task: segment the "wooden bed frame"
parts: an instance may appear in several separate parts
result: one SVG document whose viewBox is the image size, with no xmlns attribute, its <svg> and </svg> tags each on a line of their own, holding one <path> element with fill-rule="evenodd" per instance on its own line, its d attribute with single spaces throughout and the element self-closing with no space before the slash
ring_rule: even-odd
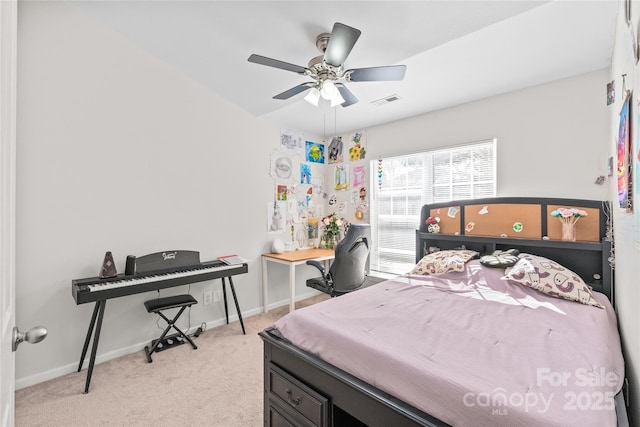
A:
<svg viewBox="0 0 640 427">
<path fill-rule="evenodd" d="M 610 214 L 608 202 L 570 199 L 528 198 L 494 198 L 461 201 L 422 206 L 420 227 L 416 232 L 416 262 L 431 250 L 465 247 L 486 254 L 496 250 L 514 248 L 521 251 L 551 258 L 577 273 L 595 290 L 604 294 L 613 302 L 613 272 L 610 264 L 611 244 L 606 240 L 608 219 Z M 264 342 L 264 426 L 446 426 L 449 425 L 339 369 L 317 357 L 298 348 L 287 341 L 263 331 L 259 334 Z M 576 207 L 587 210 L 589 216 L 578 220 L 577 241 L 560 241 L 560 221 L 549 214 L 558 207 Z M 428 233 L 425 220 L 431 216 L 440 216 L 440 233 Z M 619 426 L 627 422 L 622 403 L 619 413 Z"/>
</svg>

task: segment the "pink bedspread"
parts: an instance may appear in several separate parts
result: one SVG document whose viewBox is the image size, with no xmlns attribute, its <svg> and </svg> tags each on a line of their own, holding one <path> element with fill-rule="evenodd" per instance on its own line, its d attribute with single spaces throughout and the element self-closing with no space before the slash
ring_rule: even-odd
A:
<svg viewBox="0 0 640 427">
<path fill-rule="evenodd" d="M 620 391 L 625 373 L 615 314 L 605 295 L 594 293 L 604 309 L 549 297 L 536 291 L 501 279 L 504 271 L 481 266 L 478 261 L 470 261 L 465 272 L 428 276 L 403 276 L 293 312 L 280 319 L 269 330 L 347 372 L 450 424 L 457 426 L 598 426 L 616 426 L 614 395 Z"/>
</svg>

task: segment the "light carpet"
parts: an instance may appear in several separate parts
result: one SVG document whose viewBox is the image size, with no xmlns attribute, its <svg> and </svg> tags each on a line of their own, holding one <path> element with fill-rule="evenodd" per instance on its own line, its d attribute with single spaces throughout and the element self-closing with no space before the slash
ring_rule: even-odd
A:
<svg viewBox="0 0 640 427">
<path fill-rule="evenodd" d="M 15 398 L 15 426 L 172 426 L 257 427 L 263 425 L 263 344 L 258 333 L 288 312 L 288 305 L 243 320 L 247 335 L 243 335 L 239 322 L 207 330 L 194 340 L 199 349 L 193 350 L 188 343 L 153 354 L 153 363 L 147 363 L 144 350 L 96 365 L 93 372 L 89 394 L 83 394 L 87 369 L 16 391 Z M 329 297 L 323 294 L 296 303 L 297 308 L 321 301 Z"/>
</svg>

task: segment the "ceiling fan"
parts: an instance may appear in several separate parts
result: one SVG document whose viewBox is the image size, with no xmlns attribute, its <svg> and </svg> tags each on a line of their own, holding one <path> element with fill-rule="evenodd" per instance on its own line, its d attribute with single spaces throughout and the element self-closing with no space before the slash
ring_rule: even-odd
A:
<svg viewBox="0 0 640 427">
<path fill-rule="evenodd" d="M 249 57 L 248 61 L 254 63 L 290 71 L 311 77 L 314 81 L 302 83 L 275 96 L 272 98 L 284 100 L 310 89 L 310 91 L 304 99 L 317 106 L 319 101 L 320 97 L 331 101 L 331 107 L 339 105 L 346 107 L 359 102 L 355 96 L 340 80 L 351 82 L 374 81 L 396 81 L 404 79 L 406 69 L 405 65 L 371 67 L 345 70 L 344 63 L 360 35 L 361 31 L 352 27 L 336 22 L 331 33 L 321 33 L 316 40 L 316 47 L 324 54 L 310 59 L 307 67 L 301 66 L 254 54 Z"/>
</svg>

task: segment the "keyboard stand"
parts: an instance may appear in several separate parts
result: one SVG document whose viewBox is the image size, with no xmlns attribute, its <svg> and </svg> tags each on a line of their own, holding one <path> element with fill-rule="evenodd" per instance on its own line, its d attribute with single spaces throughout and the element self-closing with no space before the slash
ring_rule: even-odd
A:
<svg viewBox="0 0 640 427">
<path fill-rule="evenodd" d="M 236 308 L 239 319 L 242 329 L 244 335 L 246 335 L 245 329 L 241 313 L 233 283 L 231 275 L 228 278 Z M 222 286 L 224 303 L 225 307 L 225 311 L 226 323 L 229 324 L 229 318 L 227 305 L 226 286 L 225 277 L 222 277 Z"/>
<path fill-rule="evenodd" d="M 98 345 L 100 333 L 104 315 L 106 303 L 106 300 L 98 300 L 95 304 L 94 309 L 83 348 L 78 368 L 79 373 L 81 370 L 95 326 L 95 334 L 93 337 L 93 343 L 87 374 L 85 389 L 84 394 L 88 393 Z"/>
<path fill-rule="evenodd" d="M 105 309 L 106 303 L 106 299 L 96 301 L 83 348 L 77 372 L 81 371 L 92 336 L 93 336 L 93 341 L 87 374 L 85 389 L 84 393 L 88 394 L 98 346 L 98 345 Z M 226 279 L 229 278 L 229 283 L 241 326 L 244 335 L 246 335 L 245 328 L 231 275 L 227 277 L 221 277 L 225 309 L 226 324 L 229 324 L 229 319 L 227 303 L 226 288 Z"/>
</svg>

